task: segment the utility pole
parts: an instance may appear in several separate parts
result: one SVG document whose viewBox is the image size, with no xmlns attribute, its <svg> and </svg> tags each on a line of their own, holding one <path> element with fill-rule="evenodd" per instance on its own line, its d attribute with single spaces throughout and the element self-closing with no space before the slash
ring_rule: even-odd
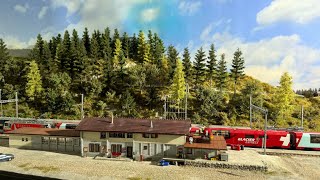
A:
<svg viewBox="0 0 320 180">
<path fill-rule="evenodd" d="M 264 113 L 265 113 L 265 123 L 264 127 L 265 125 L 264 130 L 264 144 L 263 142 L 264 146 L 264 155 L 266 155 L 266 150 L 267 134 L 267 118 L 268 110 L 258 106 L 256 106 L 252 104 L 251 105 L 252 107 L 257 109 Z"/>
<path fill-rule="evenodd" d="M 187 83 L 186 85 L 186 89 L 185 102 L 185 120 L 187 120 L 187 102 L 189 90 L 189 87 Z"/>
<path fill-rule="evenodd" d="M 266 155 L 266 149 L 267 135 L 267 118 L 268 112 L 266 108 L 265 113 L 265 122 L 264 137 L 264 155 Z"/>
<path fill-rule="evenodd" d="M 81 94 L 81 116 L 80 120 L 83 120 L 84 116 L 84 94 Z"/>
<path fill-rule="evenodd" d="M 304 112 L 303 104 L 301 107 L 301 126 L 303 129 L 303 123 L 304 117 L 303 110 Z"/>
<path fill-rule="evenodd" d="M 16 107 L 16 117 L 18 120 L 18 95 L 16 91 L 15 95 Z"/>
<path fill-rule="evenodd" d="M 1 115 L 2 118 L 3 115 L 2 103 L 1 99 L 2 101 L 1 97 L 2 99 L 2 89 L 0 89 L 0 95 L 1 109 L 1 113 L 0 111 Z"/>
<path fill-rule="evenodd" d="M 251 107 L 252 103 L 252 94 L 250 94 L 250 128 L 252 128 L 252 105 Z"/>
</svg>

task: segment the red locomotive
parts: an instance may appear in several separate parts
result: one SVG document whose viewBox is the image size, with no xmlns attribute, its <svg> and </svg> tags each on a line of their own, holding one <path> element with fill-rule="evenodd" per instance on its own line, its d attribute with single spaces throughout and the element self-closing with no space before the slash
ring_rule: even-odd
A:
<svg viewBox="0 0 320 180">
<path fill-rule="evenodd" d="M 284 130 L 267 130 L 267 136 L 266 147 L 269 148 L 294 149 L 307 150 L 320 150 L 320 133 L 312 133 Z M 228 145 L 242 145 L 248 147 L 263 147 L 264 137 L 264 130 L 256 130 L 248 128 L 232 127 L 216 126 L 213 126 L 197 130 L 196 127 L 192 128 L 190 134 L 195 134 L 192 132 L 198 132 L 204 136 L 208 136 L 211 134 L 224 136 Z"/>
</svg>

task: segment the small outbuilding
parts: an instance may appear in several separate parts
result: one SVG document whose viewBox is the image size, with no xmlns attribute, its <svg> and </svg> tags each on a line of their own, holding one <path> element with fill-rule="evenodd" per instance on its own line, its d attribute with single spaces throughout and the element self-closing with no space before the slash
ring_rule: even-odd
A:
<svg viewBox="0 0 320 180">
<path fill-rule="evenodd" d="M 189 138 L 189 142 L 184 143 L 184 148 L 185 158 L 190 159 L 207 159 L 219 157 L 219 155 L 227 151 L 227 145 L 225 140 L 223 136 L 213 136 L 209 138 L 191 137 Z"/>
<path fill-rule="evenodd" d="M 74 154 L 80 154 L 81 150 L 80 149 L 81 145 L 80 144 L 80 132 L 73 129 L 63 130 L 59 129 L 43 128 L 38 128 L 24 127 L 26 128 L 21 128 L 5 133 L 9 135 L 9 147 L 13 147 L 17 148 L 28 149 L 40 150 L 60 152 Z"/>
</svg>

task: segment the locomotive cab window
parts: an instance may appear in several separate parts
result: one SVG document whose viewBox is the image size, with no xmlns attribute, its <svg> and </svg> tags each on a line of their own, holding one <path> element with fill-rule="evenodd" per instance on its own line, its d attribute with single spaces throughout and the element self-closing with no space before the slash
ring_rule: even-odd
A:
<svg viewBox="0 0 320 180">
<path fill-rule="evenodd" d="M 310 143 L 320 143 L 320 134 L 310 134 Z"/>
</svg>

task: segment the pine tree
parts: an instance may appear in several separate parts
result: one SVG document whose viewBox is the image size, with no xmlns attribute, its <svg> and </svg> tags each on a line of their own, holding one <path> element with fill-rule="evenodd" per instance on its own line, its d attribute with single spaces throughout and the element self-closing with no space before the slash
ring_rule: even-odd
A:
<svg viewBox="0 0 320 180">
<path fill-rule="evenodd" d="M 140 30 L 139 33 L 138 40 L 137 55 L 137 59 L 138 63 L 143 64 L 147 49 L 147 42 L 146 44 L 145 39 L 143 31 Z"/>
<path fill-rule="evenodd" d="M 125 74 L 124 70 L 125 72 L 125 68 L 124 68 L 126 63 L 126 59 L 124 55 L 123 51 L 121 51 L 119 57 L 119 63 L 120 69 L 119 74 L 121 82 L 122 85 L 124 82 L 124 78 Z"/>
<path fill-rule="evenodd" d="M 236 52 L 234 53 L 234 57 L 232 61 L 231 76 L 234 82 L 234 94 L 236 94 L 236 88 L 238 80 L 243 76 L 244 76 L 244 59 L 245 58 L 241 57 L 242 53 L 239 48 L 238 48 Z"/>
<path fill-rule="evenodd" d="M 64 37 L 62 42 L 63 46 L 63 50 L 65 66 L 64 68 L 68 70 L 69 68 L 70 70 L 71 62 L 70 57 L 71 45 L 71 41 L 69 32 L 66 30 L 64 34 Z"/>
<path fill-rule="evenodd" d="M 98 42 L 96 38 L 92 37 L 91 40 L 90 45 L 91 43 L 91 51 L 90 49 L 91 53 L 91 57 L 93 58 L 93 61 L 91 62 L 95 63 L 99 58 L 99 52 L 100 48 Z"/>
<path fill-rule="evenodd" d="M 111 61 L 112 57 L 112 50 L 110 44 L 111 43 L 110 32 L 109 28 L 106 28 L 104 34 L 102 36 L 103 53 L 103 60 L 104 58 L 106 62 Z"/>
<path fill-rule="evenodd" d="M 281 76 L 280 81 L 280 85 L 277 89 L 277 92 L 275 98 L 275 102 L 278 112 L 278 124 L 283 125 L 286 123 L 285 121 L 290 119 L 294 109 L 293 105 L 294 101 L 294 93 L 292 87 L 293 81 L 292 83 L 292 78 L 287 71 Z"/>
<path fill-rule="evenodd" d="M 154 59 L 155 47 L 155 43 L 154 39 L 155 40 L 154 38 L 151 30 L 148 30 L 148 43 L 150 50 L 149 49 L 150 57 L 150 62 L 154 62 L 155 61 Z"/>
<path fill-rule="evenodd" d="M 176 67 L 173 78 L 173 82 L 170 89 L 172 96 L 172 98 L 176 100 L 180 100 L 184 98 L 185 96 L 186 85 L 185 82 L 183 68 L 181 61 L 178 59 L 176 62 Z"/>
<path fill-rule="evenodd" d="M 195 56 L 194 69 L 194 73 L 195 83 L 196 87 L 200 87 L 204 81 L 205 73 L 206 69 L 205 68 L 205 62 L 206 60 L 205 53 L 201 47 L 197 52 Z"/>
<path fill-rule="evenodd" d="M 70 50 L 71 61 L 69 73 L 72 80 L 74 81 L 75 76 L 83 71 L 84 67 L 84 62 L 83 62 L 86 51 L 84 45 L 85 44 L 81 44 L 79 37 L 76 30 L 74 29 L 72 34 L 71 43 L 71 52 Z"/>
<path fill-rule="evenodd" d="M 44 46 L 44 42 L 42 38 L 41 34 L 38 34 L 36 43 L 33 49 L 32 50 L 31 54 L 31 58 L 35 60 L 37 64 L 39 64 L 41 66 L 43 62 L 43 56 Z M 42 69 L 40 66 L 40 70 Z"/>
<path fill-rule="evenodd" d="M 111 45 L 113 52 L 114 52 L 116 40 L 119 39 L 120 39 L 120 35 L 118 29 L 116 29 L 118 28 L 114 29 L 114 32 L 112 40 L 112 45 L 111 43 L 112 47 Z"/>
<path fill-rule="evenodd" d="M 84 44 L 86 51 L 86 53 L 89 57 L 91 54 L 91 49 L 90 40 L 91 42 L 89 35 L 88 29 L 86 27 L 85 30 L 84 29 L 82 40 Z"/>
<path fill-rule="evenodd" d="M 154 57 L 153 59 L 153 63 L 157 65 L 158 68 L 162 67 L 161 66 L 162 57 L 163 57 L 165 52 L 165 48 L 163 43 L 161 39 L 160 39 L 156 33 L 155 32 L 153 37 L 154 37 L 153 41 L 154 43 L 154 47 L 152 48 L 153 50 L 152 57 Z"/>
<path fill-rule="evenodd" d="M 219 87 L 220 92 L 224 91 L 223 90 L 226 86 L 227 79 L 228 75 L 227 71 L 227 67 L 225 59 L 225 55 L 223 54 L 222 53 L 220 61 L 218 62 L 217 73 L 217 80 L 216 78 L 217 84 L 218 89 Z"/>
<path fill-rule="evenodd" d="M 168 48 L 167 56 L 168 58 L 169 69 L 170 79 L 172 79 L 174 71 L 175 71 L 176 66 L 176 62 L 178 58 L 179 54 L 178 51 L 173 47 L 175 46 L 170 45 Z"/>
<path fill-rule="evenodd" d="M 138 48 L 138 41 L 136 37 L 136 36 L 135 32 L 132 37 L 131 39 L 130 37 L 130 41 L 129 44 L 130 48 L 129 57 L 133 59 L 136 62 L 138 62 L 137 56 Z"/>
<path fill-rule="evenodd" d="M 27 75 L 26 93 L 28 97 L 32 100 L 34 100 L 35 97 L 40 95 L 40 94 L 43 90 L 42 86 L 42 82 L 41 77 L 37 63 L 36 63 L 35 60 L 31 61 L 29 67 L 29 71 Z"/>
<path fill-rule="evenodd" d="M 212 84 L 217 75 L 217 61 L 216 57 L 214 44 L 211 44 L 209 52 L 209 58 L 208 56 L 209 62 L 208 60 L 207 68 L 208 72 L 207 75 L 210 82 L 211 87 L 212 85 Z"/>
<path fill-rule="evenodd" d="M 190 56 L 188 48 L 185 48 L 184 50 L 182 62 L 183 64 L 183 70 L 185 75 L 185 79 L 187 84 L 191 84 L 192 76 L 192 66 L 190 58 Z"/>
<path fill-rule="evenodd" d="M 143 63 L 151 63 L 150 47 L 150 45 L 148 44 L 146 44 L 146 47 L 145 52 L 143 58 Z"/>
<path fill-rule="evenodd" d="M 122 44 L 122 50 L 124 54 L 125 58 L 129 58 L 129 53 L 130 49 L 129 44 L 129 38 L 127 33 L 125 32 L 124 31 L 122 38 L 122 42 L 121 40 Z"/>
<path fill-rule="evenodd" d="M 165 85 L 169 84 L 168 83 L 169 73 L 169 67 L 167 57 L 164 55 L 163 55 L 161 60 L 160 75 L 161 73 L 160 82 L 161 80 L 160 84 Z"/>
<path fill-rule="evenodd" d="M 53 64 L 54 62 L 52 58 L 51 52 L 49 46 L 49 44 L 45 41 L 44 40 L 43 49 L 43 58 L 44 74 L 41 76 L 43 77 L 51 72 L 52 68 L 52 66 L 55 66 L 56 68 L 56 64 Z"/>
<path fill-rule="evenodd" d="M 3 73 L 5 69 L 6 64 L 7 64 L 10 57 L 9 58 L 9 53 L 5 43 L 3 40 L 3 39 L 0 38 L 0 65 L 1 63 L 0 68 L 0 72 Z"/>
<path fill-rule="evenodd" d="M 113 54 L 114 54 L 113 61 L 113 67 L 115 68 L 119 67 L 119 62 L 122 57 L 120 56 L 123 55 L 122 49 L 122 45 L 120 40 L 118 39 L 116 39 L 115 44 L 115 48 Z"/>
</svg>

